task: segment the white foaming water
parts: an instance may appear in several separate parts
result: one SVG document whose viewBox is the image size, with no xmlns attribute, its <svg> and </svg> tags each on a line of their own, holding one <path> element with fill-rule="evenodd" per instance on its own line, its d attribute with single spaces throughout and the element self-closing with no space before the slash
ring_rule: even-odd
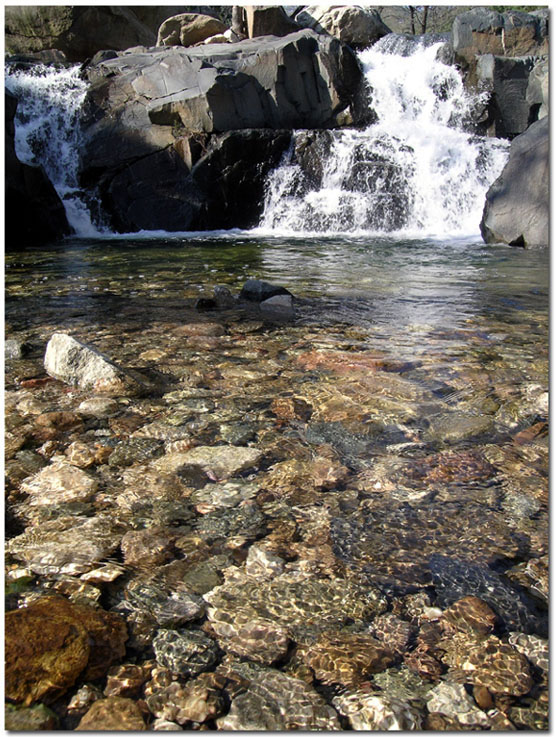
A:
<svg viewBox="0 0 556 737">
<path fill-rule="evenodd" d="M 15 142 L 17 157 L 25 164 L 42 165 L 64 204 L 68 221 L 77 235 L 93 237 L 101 235 L 106 232 L 93 224 L 88 204 L 95 206 L 93 198 L 82 191 L 78 184 L 78 153 L 81 140 L 79 113 L 89 85 L 79 77 L 79 66 L 60 69 L 37 64 L 29 70 L 7 71 L 5 77 L 6 88 L 18 98 L 15 126 Z"/>
<path fill-rule="evenodd" d="M 414 237 L 446 235 L 460 237 L 478 234 L 487 189 L 500 173 L 507 160 L 509 145 L 507 141 L 470 135 L 462 129 L 478 101 L 467 93 L 457 70 L 436 59 L 442 42 L 427 47 L 417 44 L 407 57 L 388 51 L 388 44 L 379 42 L 359 55 L 371 93 L 370 105 L 378 116 L 377 122 L 364 130 L 328 131 L 317 155 L 323 157 L 322 176 L 317 184 L 309 182 L 306 173 L 294 160 L 294 145 L 282 164 L 269 177 L 265 207 L 259 230 L 292 234 L 309 233 L 347 234 L 386 233 Z"/>
</svg>

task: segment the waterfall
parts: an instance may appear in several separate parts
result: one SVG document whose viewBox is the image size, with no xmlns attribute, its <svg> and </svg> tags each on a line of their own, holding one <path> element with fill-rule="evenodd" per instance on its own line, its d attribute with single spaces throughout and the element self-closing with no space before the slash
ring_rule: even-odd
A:
<svg viewBox="0 0 556 737">
<path fill-rule="evenodd" d="M 18 158 L 25 164 L 42 165 L 64 204 L 69 224 L 78 236 L 96 236 L 103 232 L 102 227 L 93 224 L 91 212 L 96 210 L 96 220 L 100 219 L 98 204 L 92 195 L 81 190 L 78 183 L 78 167 L 81 132 L 79 122 L 79 113 L 89 85 L 79 77 L 79 66 L 60 68 L 34 63 L 30 68 L 6 68 L 5 81 L 6 87 L 18 100 L 15 124 L 15 145 Z"/>
<path fill-rule="evenodd" d="M 506 163 L 509 145 L 507 141 L 470 135 L 465 129 L 480 99 L 466 92 L 458 71 L 437 58 L 444 43 L 398 43 L 396 37 L 388 36 L 359 55 L 369 91 L 369 104 L 376 113 L 377 121 L 363 130 L 353 129 L 322 131 L 317 134 L 297 131 L 291 148 L 282 164 L 270 175 L 260 229 L 291 234 L 304 233 L 354 234 L 383 233 L 410 236 L 465 236 L 478 234 L 486 191 Z"/>
</svg>

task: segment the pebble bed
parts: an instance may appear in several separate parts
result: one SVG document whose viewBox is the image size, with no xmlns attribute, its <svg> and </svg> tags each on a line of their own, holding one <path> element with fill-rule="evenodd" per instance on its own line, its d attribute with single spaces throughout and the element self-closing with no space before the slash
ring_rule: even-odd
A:
<svg viewBox="0 0 556 737">
<path fill-rule="evenodd" d="M 207 275 L 203 283 L 158 300 L 156 279 L 123 290 L 108 276 L 80 291 L 70 279 L 57 285 L 13 279 L 7 282 L 5 399 L 6 545 L 6 729 L 153 730 L 499 730 L 548 728 L 548 394 L 547 313 L 523 310 L 513 322 L 496 315 L 468 317 L 464 326 L 403 336 L 399 353 L 381 325 L 360 326 L 326 319 L 318 297 L 295 299 L 295 316 L 274 314 L 241 303 Z M 53 334 L 62 332 L 96 349 L 143 381 L 144 391 L 112 393 L 81 388 L 50 377 L 44 369 L 45 348 Z"/>
</svg>

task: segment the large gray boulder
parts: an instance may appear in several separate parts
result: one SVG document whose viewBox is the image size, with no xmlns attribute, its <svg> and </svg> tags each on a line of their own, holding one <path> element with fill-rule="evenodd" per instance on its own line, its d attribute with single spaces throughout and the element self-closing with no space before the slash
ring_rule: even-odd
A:
<svg viewBox="0 0 556 737">
<path fill-rule="evenodd" d="M 312 29 L 319 33 L 327 33 L 357 49 L 367 48 L 382 37 L 391 32 L 390 28 L 384 24 L 377 10 L 357 5 L 332 6 L 322 5 L 314 5 L 306 7 L 295 16 L 295 21 L 301 26 Z"/>
<path fill-rule="evenodd" d="M 486 243 L 500 242 L 528 248 L 548 246 L 549 240 L 549 121 L 547 116 L 530 126 L 525 132 L 512 141 L 509 160 L 501 175 L 488 190 L 481 225 L 481 233 Z"/>
<path fill-rule="evenodd" d="M 16 154 L 14 138 L 15 130 L 14 120 L 17 107 L 17 98 L 6 91 L 5 99 L 5 236 L 7 248 L 18 248 L 23 245 L 38 245 L 61 238 L 71 232 L 63 204 L 43 168 L 29 165 L 20 162 Z"/>
<path fill-rule="evenodd" d="M 538 59 L 533 67 L 529 76 L 526 92 L 526 101 L 529 106 L 532 115 L 536 115 L 540 119 L 548 115 L 549 109 L 549 62 L 547 57 Z"/>
<path fill-rule="evenodd" d="M 498 56 L 540 56 L 548 54 L 548 28 L 545 15 L 512 11 L 501 13 L 484 8 L 475 8 L 459 15 L 455 18 L 452 31 L 454 48 L 457 58 L 464 63 L 473 63 L 476 55 L 491 54 Z"/>
<path fill-rule="evenodd" d="M 267 37 L 247 40 L 234 44 L 218 44 L 188 48 L 153 49 L 125 54 L 88 68 L 88 74 L 93 83 L 89 98 L 92 123 L 101 120 L 96 128 L 104 129 L 119 124 L 136 130 L 148 128 L 153 123 L 158 126 L 180 127 L 189 132 L 221 132 L 246 128 L 334 127 L 337 123 L 337 116 L 349 106 L 362 81 L 361 69 L 352 51 L 336 39 L 320 36 L 308 29 L 281 38 Z M 85 133 L 88 141 L 94 140 L 97 129 L 93 128 Z"/>
</svg>

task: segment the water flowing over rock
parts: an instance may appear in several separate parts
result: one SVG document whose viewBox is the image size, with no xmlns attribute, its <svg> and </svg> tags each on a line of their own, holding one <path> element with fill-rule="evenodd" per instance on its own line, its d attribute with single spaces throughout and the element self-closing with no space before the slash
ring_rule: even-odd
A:
<svg viewBox="0 0 556 737">
<path fill-rule="evenodd" d="M 5 137 L 6 187 L 5 197 L 6 213 L 6 237 L 9 245 L 18 245 L 53 240 L 70 233 L 70 228 L 63 205 L 55 189 L 42 167 L 31 166 L 18 158 L 14 141 L 15 133 L 14 119 L 18 103 L 17 98 L 7 90 L 5 94 L 5 114 L 6 120 Z"/>
<path fill-rule="evenodd" d="M 363 130 L 298 132 L 285 162 L 271 174 L 261 228 L 285 233 L 378 233 L 401 232 L 405 234 L 458 232 L 463 234 L 476 233 L 485 191 L 505 164 L 507 144 L 494 140 L 474 138 L 465 131 L 475 116 L 477 95 L 465 92 L 459 72 L 436 58 L 444 43 L 415 45 L 402 57 L 396 55 L 387 36 L 359 54 L 370 94 L 367 105 L 376 113 L 370 126 Z"/>
<path fill-rule="evenodd" d="M 481 232 L 486 242 L 501 242 L 524 247 L 547 247 L 549 242 L 549 128 L 548 116 L 532 125 L 512 142 L 510 150 L 510 159 L 499 177 L 488 190 L 481 225 Z"/>
</svg>

